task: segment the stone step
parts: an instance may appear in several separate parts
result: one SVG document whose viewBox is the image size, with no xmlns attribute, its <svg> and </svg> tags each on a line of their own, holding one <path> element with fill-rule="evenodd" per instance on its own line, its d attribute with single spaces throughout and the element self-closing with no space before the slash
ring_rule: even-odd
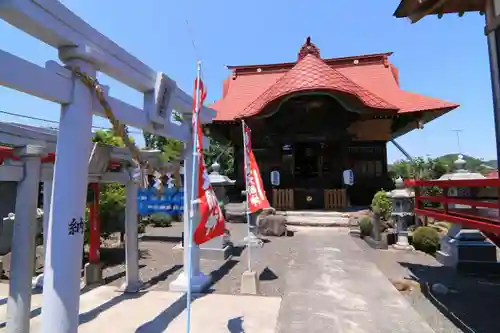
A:
<svg viewBox="0 0 500 333">
<path fill-rule="evenodd" d="M 276 214 L 285 215 L 283 216 L 292 217 L 305 217 L 332 218 L 338 218 L 336 217 L 344 218 L 348 218 L 349 214 L 344 212 L 332 211 L 323 211 L 304 210 L 300 211 L 276 211 Z"/>
<path fill-rule="evenodd" d="M 303 215 L 299 216 L 295 216 L 286 216 L 287 220 L 286 224 L 293 226 L 299 226 L 322 227 L 348 227 L 349 218 L 346 217 L 333 216 L 324 217 L 326 216 L 309 216 Z"/>
</svg>

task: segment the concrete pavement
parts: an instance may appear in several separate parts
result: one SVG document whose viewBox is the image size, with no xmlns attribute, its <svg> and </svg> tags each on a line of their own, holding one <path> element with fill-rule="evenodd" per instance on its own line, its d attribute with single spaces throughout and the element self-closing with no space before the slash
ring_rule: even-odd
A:
<svg viewBox="0 0 500 333">
<path fill-rule="evenodd" d="M 290 254 L 280 258 L 285 261 L 282 273 L 285 279 L 283 298 L 270 296 L 251 296 L 216 294 L 207 294 L 196 299 L 192 304 L 192 333 L 362 333 L 434 333 L 407 301 L 369 259 L 349 235 L 347 228 L 318 228 L 296 227 L 295 237 L 287 239 L 273 239 L 270 244 L 284 242 L 290 248 Z M 80 333 L 114 332 L 185 333 L 185 299 L 183 294 L 165 291 L 158 288 L 138 294 L 122 294 L 113 286 L 103 286 L 82 294 L 80 304 Z M 40 309 L 42 295 L 33 295 L 31 333 L 39 332 L 41 322 Z M 0 282 L 0 332 L 5 332 L 2 322 L 6 319 L 6 298 L 8 294 L 8 285 Z M 277 251 L 271 246 L 264 246 L 261 256 L 263 261 L 270 257 L 264 251 Z M 245 260 L 237 265 L 246 265 Z"/>
<path fill-rule="evenodd" d="M 80 304 L 80 322 L 79 333 L 96 333 L 100 332 L 113 333 L 135 332 L 140 333 L 185 333 L 185 308 L 186 300 L 183 294 L 163 291 L 152 291 L 135 294 L 124 294 L 116 291 L 114 287 L 103 286 L 81 295 Z M 214 294 L 208 294 L 198 298 L 192 303 L 191 328 L 191 333 L 220 333 L 224 332 L 237 333 L 249 332 L 274 333 L 281 299 L 274 297 L 237 296 Z M 32 308 L 31 333 L 37 333 L 40 329 L 41 321 L 40 308 L 42 299 L 41 295 L 33 295 Z M 0 324 L 6 320 L 6 302 L 2 301 L 8 294 L 8 285 L 0 282 Z M 0 328 L 0 332 L 5 332 L 6 328 Z"/>
<path fill-rule="evenodd" d="M 300 248 L 296 249 L 297 255 L 289 264 L 284 295 L 279 315 L 277 333 L 434 333 L 427 324 L 373 263 L 367 260 L 359 247 L 347 233 L 347 229 L 323 228 L 300 228 L 296 234 L 300 239 Z"/>
</svg>

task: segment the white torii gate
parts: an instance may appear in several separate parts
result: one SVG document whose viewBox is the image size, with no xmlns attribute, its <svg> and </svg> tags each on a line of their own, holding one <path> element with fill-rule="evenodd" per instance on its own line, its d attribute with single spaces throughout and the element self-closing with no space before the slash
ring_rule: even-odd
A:
<svg viewBox="0 0 500 333">
<path fill-rule="evenodd" d="M 92 114 L 104 116 L 104 110 L 97 99 L 72 71 L 53 61 L 48 61 L 44 68 L 4 51 L 0 50 L 0 85 L 8 87 L 40 98 L 58 103 L 62 105 L 56 152 L 57 156 L 53 178 L 52 204 L 49 216 L 43 297 L 42 333 L 76 333 L 78 328 L 81 250 L 83 245 L 83 233 L 72 234 L 68 233 L 68 224 L 74 219 L 78 220 L 83 217 L 91 139 Z M 94 78 L 98 70 L 145 94 L 143 108 L 138 108 L 110 96 L 105 91 L 105 98 L 116 116 L 121 122 L 161 136 L 171 137 L 187 142 L 187 161 L 193 157 L 190 150 L 192 98 L 176 86 L 175 82 L 163 73 L 156 72 L 93 28 L 57 0 L 2 0 L 0 4 L 0 17 L 9 23 L 58 50 L 60 60 L 67 66 L 74 67 Z M 176 290 L 181 285 L 193 284 L 193 291 L 207 284 L 209 279 L 199 271 L 199 256 L 194 252 L 192 276 L 187 277 L 182 272 L 176 284 Z M 29 332 L 29 312 L 20 314 L 8 324 L 8 332 Z M 37 149 L 26 149 L 20 152 L 26 169 L 40 169 Z M 202 123 L 210 122 L 216 112 L 207 108 L 201 108 L 200 117 Z M 181 114 L 184 120 L 180 125 L 171 121 L 173 110 Z M 185 179 L 190 180 L 193 171 L 186 160 Z M 184 181 L 185 188 L 189 189 L 189 181 Z M 9 302 L 17 302 L 14 298 L 9 297 Z M 32 185 L 36 180 L 30 179 Z M 189 202 L 189 195 L 185 202 Z"/>
</svg>

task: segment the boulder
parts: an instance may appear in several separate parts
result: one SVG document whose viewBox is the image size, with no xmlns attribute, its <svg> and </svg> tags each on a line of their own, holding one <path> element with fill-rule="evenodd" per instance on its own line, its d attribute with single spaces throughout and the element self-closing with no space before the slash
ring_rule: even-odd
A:
<svg viewBox="0 0 500 333">
<path fill-rule="evenodd" d="M 257 220 L 257 225 L 259 234 L 266 236 L 275 236 L 279 237 L 287 235 L 286 217 L 282 215 L 276 215 L 274 209 L 270 210 L 266 210 L 262 212 L 259 216 Z"/>
</svg>

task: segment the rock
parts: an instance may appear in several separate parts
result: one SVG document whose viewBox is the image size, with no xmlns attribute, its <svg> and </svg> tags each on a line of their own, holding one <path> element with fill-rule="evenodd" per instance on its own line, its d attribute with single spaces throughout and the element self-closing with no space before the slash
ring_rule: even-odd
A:
<svg viewBox="0 0 500 333">
<path fill-rule="evenodd" d="M 286 236 L 287 232 L 286 221 L 286 217 L 281 215 L 275 215 L 271 213 L 262 212 L 257 221 L 257 225 L 259 234 L 266 236 L 276 236 L 280 237 L 282 236 Z"/>
<path fill-rule="evenodd" d="M 350 218 L 349 216 L 348 225 L 350 227 L 355 227 L 359 226 L 359 222 L 360 218 L 359 217 L 351 216 Z"/>
<path fill-rule="evenodd" d="M 437 294 L 444 295 L 446 295 L 449 291 L 449 289 L 444 285 L 440 283 L 436 283 L 431 286 L 432 293 L 433 292 Z"/>
<path fill-rule="evenodd" d="M 351 216 L 350 218 L 349 216 L 348 222 L 349 234 L 355 236 L 360 236 L 361 232 L 360 233 L 359 221 L 359 217 Z"/>
<path fill-rule="evenodd" d="M 398 291 L 403 292 L 403 291 L 407 291 L 411 290 L 411 284 L 407 281 L 391 281 L 393 285 Z"/>
</svg>

